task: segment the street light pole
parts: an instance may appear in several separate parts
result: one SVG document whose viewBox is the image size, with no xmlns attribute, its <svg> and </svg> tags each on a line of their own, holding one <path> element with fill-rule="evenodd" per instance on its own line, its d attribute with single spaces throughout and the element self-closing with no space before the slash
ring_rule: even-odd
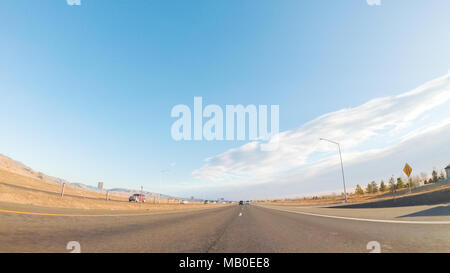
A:
<svg viewBox="0 0 450 273">
<path fill-rule="evenodd" d="M 344 192 L 345 203 L 347 203 L 347 197 L 345 181 L 345 177 L 343 163 L 342 157 L 340 144 L 337 142 L 330 140 L 322 138 L 320 138 L 320 140 L 327 141 L 331 143 L 336 144 L 338 147 L 340 158 L 341 164 L 342 176 L 343 180 Z"/>
</svg>

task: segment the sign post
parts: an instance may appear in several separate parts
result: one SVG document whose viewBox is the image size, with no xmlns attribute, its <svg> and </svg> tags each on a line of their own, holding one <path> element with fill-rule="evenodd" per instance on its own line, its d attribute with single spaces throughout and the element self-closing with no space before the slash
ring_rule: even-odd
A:
<svg viewBox="0 0 450 273">
<path fill-rule="evenodd" d="M 408 185 L 409 191 L 411 194 L 411 185 L 410 176 L 412 172 L 412 168 L 411 167 L 407 162 L 404 167 L 403 172 L 407 175 L 408 179 Z"/>
</svg>

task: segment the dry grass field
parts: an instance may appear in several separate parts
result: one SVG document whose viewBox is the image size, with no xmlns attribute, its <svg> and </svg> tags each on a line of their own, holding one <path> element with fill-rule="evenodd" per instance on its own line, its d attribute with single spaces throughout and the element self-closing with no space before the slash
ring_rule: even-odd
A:
<svg viewBox="0 0 450 273">
<path fill-rule="evenodd" d="M 450 189 L 450 183 L 446 182 L 439 185 L 429 185 L 432 187 L 426 188 L 428 187 L 417 188 L 411 193 L 406 189 L 401 190 L 394 195 L 388 192 L 381 192 L 374 194 L 367 194 L 359 195 L 352 193 L 348 195 L 348 203 L 366 203 L 379 201 L 388 200 L 396 198 L 401 198 L 411 196 L 418 196 L 427 193 L 435 192 Z M 257 202 L 262 204 L 287 205 L 312 206 L 330 205 L 335 204 L 340 204 L 344 202 L 344 198 L 342 196 L 334 195 L 335 196 L 329 195 L 331 196 L 322 196 L 318 199 L 306 198 L 289 199 L 285 199 L 262 201 Z"/>
<path fill-rule="evenodd" d="M 62 208 L 122 210 L 169 210 L 210 208 L 224 205 L 220 204 L 206 204 L 195 202 L 191 202 L 187 204 L 179 204 L 179 200 L 173 200 L 161 199 L 159 204 L 156 200 L 149 199 L 147 203 L 138 203 L 128 202 L 128 197 L 119 196 L 110 194 L 108 202 L 106 199 L 106 193 L 102 194 L 98 192 L 67 186 L 64 188 L 64 197 L 60 197 L 61 191 L 61 186 L 57 184 L 0 169 L 0 202 L 5 202 L 47 207 Z"/>
</svg>

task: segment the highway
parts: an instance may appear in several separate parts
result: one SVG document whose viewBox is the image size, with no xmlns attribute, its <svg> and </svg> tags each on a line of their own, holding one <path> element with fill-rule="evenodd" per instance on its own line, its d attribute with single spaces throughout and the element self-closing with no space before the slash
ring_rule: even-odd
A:
<svg viewBox="0 0 450 273">
<path fill-rule="evenodd" d="M 159 214 L 118 216 L 117 214 L 105 215 L 89 215 L 69 216 L 61 214 L 53 215 L 47 213 L 35 214 L 13 213 L 0 209 L 0 252 L 70 252 L 66 248 L 68 241 L 79 241 L 82 253 L 113 252 L 153 253 L 158 252 L 168 253 L 172 252 L 207 253 L 253 253 L 268 252 L 272 253 L 301 252 L 369 252 L 366 245 L 372 241 L 380 242 L 381 252 L 450 252 L 450 224 L 424 224 L 359 221 L 296 213 L 253 205 L 231 205 L 212 209 Z"/>
</svg>

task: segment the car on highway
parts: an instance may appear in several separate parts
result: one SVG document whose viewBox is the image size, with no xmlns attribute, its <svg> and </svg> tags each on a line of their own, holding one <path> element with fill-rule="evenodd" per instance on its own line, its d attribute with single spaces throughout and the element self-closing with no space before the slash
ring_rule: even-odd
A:
<svg viewBox="0 0 450 273">
<path fill-rule="evenodd" d="M 146 200 L 145 195 L 143 194 L 134 194 L 129 197 L 129 202 L 145 202 Z"/>
<path fill-rule="evenodd" d="M 240 200 L 242 201 L 239 201 L 239 205 L 244 205 L 244 201 Z"/>
<path fill-rule="evenodd" d="M 190 203 L 186 200 L 182 200 L 181 199 L 180 204 L 187 204 Z"/>
<path fill-rule="evenodd" d="M 247 205 L 250 205 L 251 202 L 248 200 L 244 203 Z"/>
</svg>

